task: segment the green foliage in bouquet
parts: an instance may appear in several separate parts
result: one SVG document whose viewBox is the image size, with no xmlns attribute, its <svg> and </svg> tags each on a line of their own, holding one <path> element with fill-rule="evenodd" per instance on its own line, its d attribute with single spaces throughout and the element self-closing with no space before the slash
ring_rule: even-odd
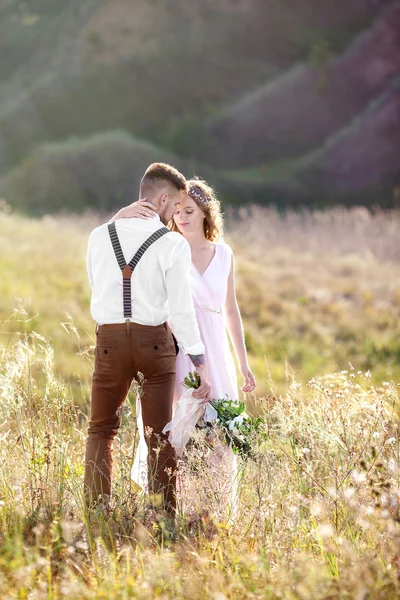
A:
<svg viewBox="0 0 400 600">
<path fill-rule="evenodd" d="M 183 386 L 189 389 L 190 388 L 196 389 L 200 387 L 200 378 L 199 374 L 195 371 L 196 372 L 189 372 L 189 374 L 185 377 L 183 383 L 182 381 Z"/>
<path fill-rule="evenodd" d="M 254 448 L 256 443 L 260 438 L 260 434 L 264 438 L 266 434 L 262 434 L 262 426 L 264 422 L 260 417 L 256 418 L 251 416 L 245 412 L 245 405 L 243 401 L 235 400 L 224 398 L 225 399 L 211 400 L 210 404 L 214 407 L 218 414 L 218 419 L 224 432 L 227 445 L 231 443 L 234 452 L 245 457 L 254 457 Z"/>
<path fill-rule="evenodd" d="M 261 417 L 256 418 L 251 416 L 245 412 L 245 402 L 238 400 L 232 400 L 227 397 L 222 399 L 214 399 L 210 400 L 210 404 L 217 411 L 219 425 L 223 431 L 227 445 L 232 444 L 232 448 L 234 452 L 244 457 L 253 457 L 255 444 L 260 437 L 265 438 L 266 434 L 262 432 L 262 428 L 264 421 Z M 184 387 L 196 389 L 200 386 L 200 377 L 197 372 L 190 372 L 185 378 L 183 382 Z M 211 424 L 206 424 L 206 426 L 211 426 Z"/>
</svg>

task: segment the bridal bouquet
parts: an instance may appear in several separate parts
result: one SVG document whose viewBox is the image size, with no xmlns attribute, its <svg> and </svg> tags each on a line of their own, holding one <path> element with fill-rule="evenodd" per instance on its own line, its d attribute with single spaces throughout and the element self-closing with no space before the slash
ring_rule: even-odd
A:
<svg viewBox="0 0 400 600">
<path fill-rule="evenodd" d="M 180 399 L 173 418 L 164 429 L 164 433 L 169 432 L 169 441 L 179 455 L 181 455 L 195 428 L 213 427 L 213 423 L 217 423 L 221 428 L 227 444 L 231 444 L 234 452 L 245 457 L 252 457 L 253 440 L 263 424 L 263 419 L 250 416 L 245 411 L 245 402 L 226 398 L 213 400 L 206 404 L 201 404 L 192 395 L 193 390 L 198 388 L 200 384 L 200 379 L 197 372 L 192 372 L 184 379 L 183 385 L 188 389 Z"/>
</svg>

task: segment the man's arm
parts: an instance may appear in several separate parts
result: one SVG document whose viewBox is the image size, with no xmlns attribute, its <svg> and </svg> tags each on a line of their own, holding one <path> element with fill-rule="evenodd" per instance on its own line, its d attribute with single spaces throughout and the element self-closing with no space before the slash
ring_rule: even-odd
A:
<svg viewBox="0 0 400 600">
<path fill-rule="evenodd" d="M 205 365 L 205 356 L 204 354 L 198 355 L 193 355 L 189 354 L 189 358 L 190 358 L 193 364 L 196 368 L 201 366 L 204 365 Z"/>
<path fill-rule="evenodd" d="M 183 353 L 194 357 L 204 355 L 204 346 L 201 340 L 192 296 L 190 274 L 191 261 L 189 245 L 182 239 L 183 243 L 177 244 L 172 253 L 170 265 L 166 272 L 166 285 L 170 312 L 174 334 Z"/>
<path fill-rule="evenodd" d="M 209 398 L 211 387 L 208 380 L 208 376 L 205 364 L 204 346 L 201 340 L 199 331 L 192 297 L 190 275 L 191 260 L 189 247 L 186 242 L 177 246 L 169 268 L 166 273 L 166 284 L 171 318 L 175 336 L 182 351 L 189 356 L 200 377 L 201 385 L 193 394 L 196 398 Z"/>
<path fill-rule="evenodd" d="M 87 252 L 87 270 L 89 282 L 92 289 L 93 289 L 94 281 L 93 270 L 91 254 L 91 235 L 89 238 Z"/>
</svg>

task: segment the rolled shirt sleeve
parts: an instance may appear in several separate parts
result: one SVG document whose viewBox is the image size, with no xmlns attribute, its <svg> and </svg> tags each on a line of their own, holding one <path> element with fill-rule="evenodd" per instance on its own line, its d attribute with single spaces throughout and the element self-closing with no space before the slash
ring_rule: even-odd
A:
<svg viewBox="0 0 400 600">
<path fill-rule="evenodd" d="M 182 238 L 183 243 L 178 245 L 171 260 L 171 265 L 166 272 L 166 283 L 169 307 L 174 334 L 184 354 L 197 355 L 205 354 L 205 347 L 201 340 L 192 296 L 190 272 L 191 266 L 191 261 L 190 248 L 187 242 Z"/>
</svg>

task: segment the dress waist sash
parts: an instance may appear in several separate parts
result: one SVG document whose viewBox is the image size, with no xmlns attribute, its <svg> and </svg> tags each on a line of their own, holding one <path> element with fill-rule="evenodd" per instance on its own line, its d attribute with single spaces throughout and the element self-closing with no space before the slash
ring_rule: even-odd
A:
<svg viewBox="0 0 400 600">
<path fill-rule="evenodd" d="M 219 309 L 217 310 L 204 307 L 195 306 L 195 310 L 199 310 L 216 313 L 217 314 L 222 315 L 222 313 L 221 309 Z"/>
</svg>

